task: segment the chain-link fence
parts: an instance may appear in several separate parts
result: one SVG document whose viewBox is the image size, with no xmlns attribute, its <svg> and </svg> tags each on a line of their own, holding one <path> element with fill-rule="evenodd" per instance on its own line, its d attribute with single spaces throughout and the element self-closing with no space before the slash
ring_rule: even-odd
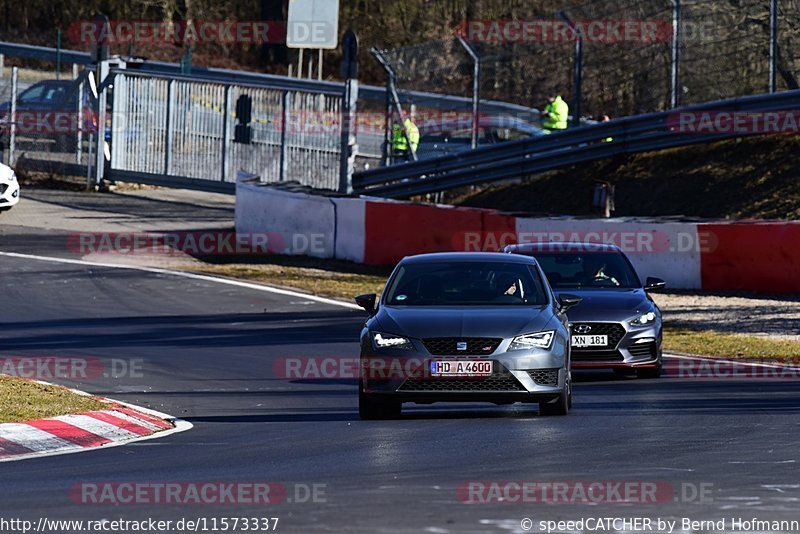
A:
<svg viewBox="0 0 800 534">
<path fill-rule="evenodd" d="M 542 108 L 549 93 L 560 93 L 573 107 L 578 97 L 575 72 L 577 35 L 582 35 L 581 88 L 582 117 L 625 116 L 726 98 L 770 91 L 770 70 L 774 70 L 775 90 L 795 89 L 800 68 L 800 0 L 591 0 L 587 2 L 545 2 L 536 5 L 513 3 L 502 9 L 490 2 L 479 2 L 470 14 L 453 32 L 469 41 L 480 55 L 480 97 Z M 472 85 L 472 61 L 456 38 L 448 38 L 382 51 L 395 69 L 399 92 L 428 91 L 470 96 Z"/>
<path fill-rule="evenodd" d="M 55 72 L 55 66 L 50 66 L 43 62 L 36 62 L 34 66 L 5 57 L 2 61 L 3 66 L 0 70 L 0 148 L 3 162 L 17 168 L 62 173 L 66 166 L 88 166 L 90 157 L 89 136 L 97 134 L 98 126 L 91 93 L 87 84 L 78 81 L 82 71 L 76 66 L 66 72 Z M 12 102 L 16 103 L 12 117 Z M 26 66 L 15 66 L 16 62 Z"/>
</svg>

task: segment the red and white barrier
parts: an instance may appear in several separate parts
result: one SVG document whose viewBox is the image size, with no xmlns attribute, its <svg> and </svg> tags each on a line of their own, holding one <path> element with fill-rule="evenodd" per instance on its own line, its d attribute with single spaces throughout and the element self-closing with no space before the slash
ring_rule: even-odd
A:
<svg viewBox="0 0 800 534">
<path fill-rule="evenodd" d="M 250 182 L 237 184 L 236 231 L 249 233 L 268 232 L 282 235 L 283 253 L 342 259 L 373 265 L 394 264 L 406 255 L 442 251 L 498 251 L 508 244 L 524 242 L 557 241 L 616 244 L 624 250 L 642 277 L 653 276 L 665 279 L 671 288 L 722 290 L 742 290 L 782 293 L 800 292 L 800 222 L 719 223 L 669 222 L 627 219 L 520 218 L 492 210 L 415 203 L 367 198 L 338 198 L 291 192 Z"/>
</svg>

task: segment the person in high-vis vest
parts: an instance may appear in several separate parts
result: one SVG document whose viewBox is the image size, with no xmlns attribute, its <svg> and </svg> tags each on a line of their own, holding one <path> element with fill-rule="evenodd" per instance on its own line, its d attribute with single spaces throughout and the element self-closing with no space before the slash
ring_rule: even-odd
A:
<svg viewBox="0 0 800 534">
<path fill-rule="evenodd" d="M 564 101 L 560 95 L 551 94 L 548 98 L 548 103 L 545 107 L 542 113 L 542 127 L 549 132 L 556 130 L 563 130 L 567 128 L 569 109 L 568 104 Z"/>
<path fill-rule="evenodd" d="M 413 159 L 412 154 L 415 154 L 419 145 L 420 135 L 419 129 L 413 121 L 415 114 L 415 107 L 412 105 L 410 114 L 405 119 L 402 126 L 396 122 L 393 126 L 393 156 L 404 161 L 409 161 Z M 410 150 L 409 147 L 409 140 L 410 142 Z M 408 140 L 406 137 L 407 132 Z"/>
<path fill-rule="evenodd" d="M 601 119 L 600 123 L 605 123 L 610 122 L 610 117 L 606 114 L 604 114 Z M 602 142 L 608 143 L 613 142 L 613 137 L 610 137 L 610 136 L 603 139 Z"/>
</svg>

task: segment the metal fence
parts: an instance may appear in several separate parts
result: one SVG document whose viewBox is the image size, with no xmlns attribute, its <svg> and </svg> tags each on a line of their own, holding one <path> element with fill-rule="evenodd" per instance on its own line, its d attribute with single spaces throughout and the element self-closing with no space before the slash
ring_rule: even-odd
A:
<svg viewBox="0 0 800 534">
<path fill-rule="evenodd" d="M 13 165 L 20 169 L 71 174 L 85 174 L 89 164 L 90 138 L 97 130 L 88 87 L 79 81 L 82 71 L 75 65 L 71 73 L 61 73 L 57 80 L 54 72 L 5 65 L 0 74 L 0 150 L 3 162 Z M 12 101 L 16 104 L 12 114 Z"/>
<path fill-rule="evenodd" d="M 111 177 L 138 174 L 141 179 L 152 178 L 163 183 L 192 180 L 233 184 L 239 172 L 257 175 L 265 182 L 297 181 L 312 188 L 338 190 L 340 177 L 341 94 L 334 91 L 318 92 L 272 89 L 254 86 L 226 84 L 120 70 L 113 71 Z M 236 104 L 243 97 L 249 97 L 252 104 L 251 143 L 235 143 Z"/>
<path fill-rule="evenodd" d="M 552 135 L 506 143 L 501 146 L 480 148 L 470 152 L 358 173 L 352 178 L 356 193 L 392 198 L 406 198 L 416 195 L 435 193 L 465 186 L 522 178 L 558 168 L 613 156 L 658 150 L 731 138 L 768 133 L 795 133 L 797 126 L 796 108 L 800 107 L 800 89 L 770 94 L 765 94 L 711 102 L 678 110 L 639 115 L 581 128 L 569 129 Z M 681 125 L 682 117 L 693 119 L 692 124 L 700 124 L 699 119 L 703 116 L 710 127 L 686 127 Z M 735 124 L 737 114 L 748 123 L 742 128 Z"/>
<path fill-rule="evenodd" d="M 608 113 L 612 118 L 664 110 L 679 106 L 776 90 L 797 89 L 800 78 L 800 0 L 543 0 L 537 3 L 512 0 L 503 3 L 481 2 L 467 9 L 466 21 L 455 18 L 447 22 L 475 46 L 480 59 L 480 91 L 483 97 L 536 108 L 543 106 L 549 92 L 561 93 L 574 110 L 580 97 L 583 116 L 597 117 Z M 429 40 L 436 33 L 430 26 L 440 22 L 420 21 L 420 29 L 412 31 L 407 38 L 412 44 L 382 51 L 396 69 L 399 92 L 438 90 L 470 96 L 472 60 L 452 37 Z M 576 33 L 564 35 L 559 11 L 585 30 L 597 22 L 601 34 L 584 31 L 581 90 L 579 96 L 574 77 Z M 413 8 L 406 16 L 416 21 Z"/>
<path fill-rule="evenodd" d="M 115 83 L 108 100 L 114 127 L 111 149 L 113 159 L 106 176 L 121 180 L 187 186 L 204 186 L 228 191 L 238 170 L 260 175 L 267 181 L 295 180 L 316 187 L 329 187 L 336 171 L 335 156 L 340 150 L 342 96 L 346 90 L 344 83 L 310 80 L 223 69 L 193 67 L 191 76 L 182 76 L 179 65 L 148 60 L 115 75 L 124 77 Z M 380 163 L 386 118 L 385 87 L 360 84 L 355 122 L 357 151 L 354 165 L 357 170 L 375 169 Z M 450 114 L 468 115 L 473 109 L 472 94 L 442 94 L 443 86 L 423 91 L 403 91 L 399 96 L 404 105 L 413 101 L 435 121 Z M 0 42 L 0 54 L 5 54 L 7 73 L 11 63 L 36 63 L 46 66 L 36 73 L 36 80 L 55 79 L 57 51 L 51 48 Z M 241 91 L 244 87 L 254 100 L 253 145 L 229 142 L 235 123 L 235 103 Z M 534 121 L 538 114 L 536 109 L 500 101 L 481 99 L 480 112 L 490 115 L 511 115 Z M 72 63 L 74 76 L 93 66 L 88 53 L 61 50 L 60 57 L 67 73 Z M 58 158 L 84 167 L 61 167 L 76 175 L 89 172 L 88 132 L 83 132 L 79 158 L 63 155 Z M 25 153 L 28 165 L 45 169 L 53 169 L 45 155 L 30 151 Z M 175 105 L 168 114 L 166 109 L 168 100 Z"/>
</svg>

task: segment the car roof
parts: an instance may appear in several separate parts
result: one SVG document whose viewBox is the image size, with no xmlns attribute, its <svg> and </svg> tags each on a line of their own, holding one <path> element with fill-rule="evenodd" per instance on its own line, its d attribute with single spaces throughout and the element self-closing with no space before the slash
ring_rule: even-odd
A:
<svg viewBox="0 0 800 534">
<path fill-rule="evenodd" d="M 569 253 L 592 252 L 614 252 L 621 253 L 620 249 L 617 245 L 604 243 L 587 243 L 565 242 L 548 242 L 544 243 L 529 243 L 509 245 L 504 248 L 504 252 L 515 254 L 529 254 L 541 252 L 562 252 Z"/>
<path fill-rule="evenodd" d="M 70 86 L 74 84 L 74 80 L 42 80 L 30 86 L 31 87 L 42 85 Z"/>
<path fill-rule="evenodd" d="M 496 262 L 529 264 L 535 264 L 535 260 L 531 257 L 527 256 L 513 256 L 508 254 L 497 252 L 444 252 L 440 253 L 428 253 L 405 257 L 401 262 L 403 265 L 418 263 L 444 262 L 446 261 L 469 262 Z"/>
</svg>

